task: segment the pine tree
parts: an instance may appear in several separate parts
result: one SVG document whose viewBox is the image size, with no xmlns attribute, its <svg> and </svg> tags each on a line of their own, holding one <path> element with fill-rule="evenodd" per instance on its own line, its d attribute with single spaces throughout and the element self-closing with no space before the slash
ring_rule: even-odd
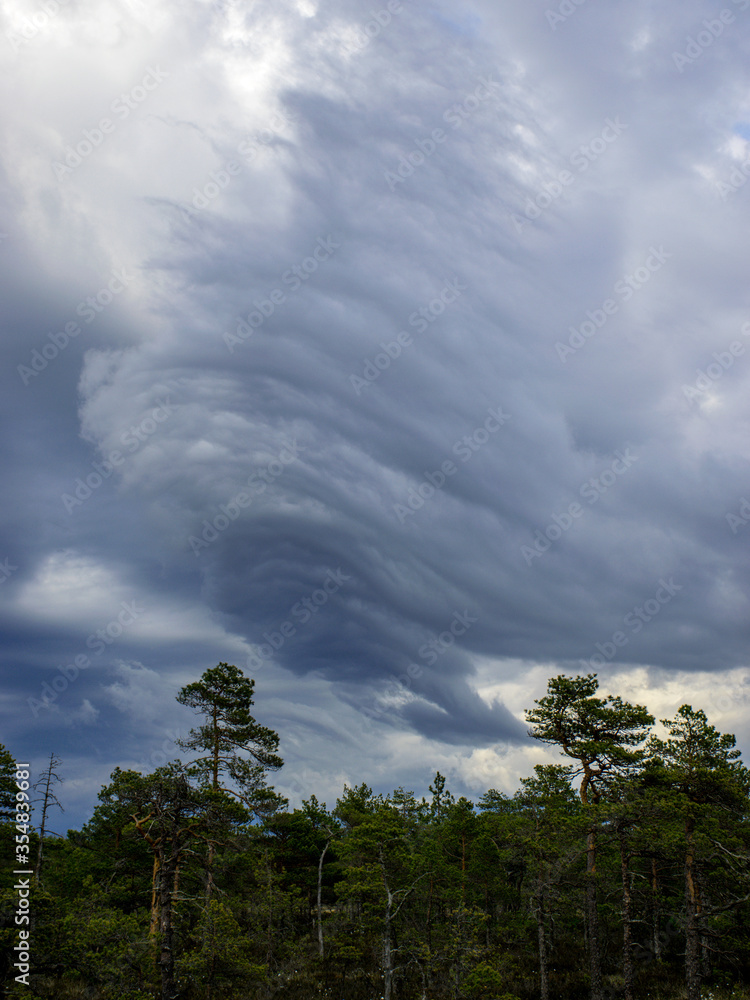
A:
<svg viewBox="0 0 750 1000">
<path fill-rule="evenodd" d="M 590 810 L 591 819 L 587 836 L 586 910 L 589 941 L 591 1000 L 603 1000 L 603 991 L 597 898 L 597 808 L 606 800 L 608 788 L 613 781 L 633 772 L 643 758 L 643 752 L 635 749 L 645 740 L 654 719 L 643 706 L 629 704 L 617 696 L 595 697 L 598 686 L 597 674 L 570 678 L 563 675 L 548 680 L 548 694 L 534 703 L 539 707 L 526 711 L 527 721 L 534 725 L 529 734 L 543 742 L 559 746 L 561 753 L 580 762 L 575 774 L 581 776 L 580 795 L 584 807 Z"/>
<path fill-rule="evenodd" d="M 555 895 L 563 874 L 572 861 L 570 849 L 570 827 L 577 819 L 580 808 L 570 784 L 573 765 L 535 765 L 533 777 L 521 779 L 521 788 L 516 794 L 516 799 L 528 816 L 530 828 L 521 833 L 528 842 L 530 867 L 535 884 L 532 893 L 532 901 L 537 927 L 540 986 L 540 1000 L 550 1000 L 550 986 L 548 928 Z"/>
<path fill-rule="evenodd" d="M 221 662 L 216 667 L 206 670 L 200 679 L 182 688 L 177 697 L 178 702 L 192 708 L 205 719 L 204 725 L 190 731 L 188 739 L 176 741 L 181 749 L 203 753 L 191 764 L 191 769 L 216 795 L 223 794 L 232 796 L 257 815 L 266 815 L 282 805 L 282 799 L 265 785 L 265 772 L 283 767 L 283 760 L 276 753 L 279 743 L 278 734 L 258 723 L 249 711 L 253 704 L 254 681 L 246 677 L 236 666 Z M 213 867 L 215 848 L 210 844 L 207 869 L 206 900 L 210 900 L 214 887 Z"/>
<path fill-rule="evenodd" d="M 159 943 L 157 961 L 161 983 L 161 1000 L 174 1000 L 177 996 L 174 912 L 180 870 L 190 856 L 195 856 L 195 846 L 215 843 L 217 838 L 222 836 L 228 822 L 241 820 L 243 815 L 235 808 L 233 815 L 233 800 L 223 796 L 223 813 L 217 818 L 216 813 L 217 797 L 209 788 L 194 786 L 184 765 L 178 761 L 165 765 L 146 777 L 134 771 L 123 771 L 118 768 L 112 773 L 112 783 L 99 793 L 106 814 L 127 813 L 132 820 L 131 835 L 139 837 L 147 844 L 153 859 L 152 940 Z"/>
<path fill-rule="evenodd" d="M 178 702 L 193 709 L 206 720 L 198 729 L 190 729 L 189 739 L 177 741 L 181 749 L 203 753 L 192 764 L 192 768 L 216 791 L 220 790 L 239 799 L 251 810 L 265 799 L 264 773 L 283 767 L 283 759 L 276 754 L 279 744 L 278 734 L 258 723 L 250 712 L 253 703 L 254 681 L 246 677 L 236 666 L 221 662 L 216 667 L 206 670 L 200 679 L 182 688 L 177 697 Z"/>
<path fill-rule="evenodd" d="M 700 1000 L 702 973 L 701 948 L 705 948 L 706 922 L 712 911 L 706 899 L 707 886 L 701 878 L 698 835 L 705 831 L 713 847 L 733 869 L 733 879 L 747 890 L 750 882 L 747 875 L 750 856 L 733 855 L 721 842 L 721 829 L 730 817 L 746 815 L 749 804 L 750 773 L 738 760 L 740 754 L 733 734 L 721 734 L 708 723 L 705 713 L 683 704 L 674 719 L 661 720 L 670 733 L 666 742 L 653 736 L 649 742 L 649 749 L 653 755 L 651 764 L 679 795 L 678 806 L 684 817 L 684 861 L 686 928 L 685 969 L 688 1000 Z M 729 909 L 750 899 L 748 892 L 716 908 L 712 912 Z M 711 817 L 718 812 L 724 814 L 711 832 Z"/>
<path fill-rule="evenodd" d="M 0 744 L 0 822 L 6 822 L 10 821 L 15 812 L 16 798 L 16 781 L 15 776 L 16 762 L 13 756 L 4 745 Z"/>
<path fill-rule="evenodd" d="M 51 751 L 48 765 L 34 784 L 34 790 L 42 792 L 41 798 L 36 800 L 42 802 L 42 813 L 39 834 L 39 839 L 36 862 L 34 872 L 34 882 L 38 885 L 40 880 L 43 860 L 43 846 L 44 838 L 47 832 L 47 819 L 49 808 L 54 805 L 64 812 L 64 808 L 59 801 L 53 789 L 53 783 L 61 784 L 62 780 L 56 771 L 63 761 Z"/>
</svg>

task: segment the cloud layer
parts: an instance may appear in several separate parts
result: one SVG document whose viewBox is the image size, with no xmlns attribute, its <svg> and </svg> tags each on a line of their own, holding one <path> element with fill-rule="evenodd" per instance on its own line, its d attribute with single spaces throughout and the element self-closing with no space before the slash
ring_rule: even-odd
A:
<svg viewBox="0 0 750 1000">
<path fill-rule="evenodd" d="M 526 736 L 523 715 L 553 673 L 599 671 L 603 683 L 668 714 L 689 699 L 746 741 L 748 615 L 750 306 L 746 281 L 750 108 L 747 74 L 749 2 L 737 0 L 720 17 L 698 2 L 596 7 L 474 0 L 458 14 L 449 5 L 393 2 L 371 11 L 344 0 L 173 5 L 115 1 L 96 6 L 6 7 L 2 26 L 14 70 L 5 77 L 0 222 L 4 288 L 3 666 L 7 745 L 41 760 L 50 748 L 67 758 L 74 806 L 84 815 L 109 770 L 176 755 L 173 740 L 192 720 L 173 700 L 178 688 L 220 660 L 235 662 L 256 679 L 258 716 L 280 732 L 287 765 L 275 784 L 292 795 L 336 795 L 344 780 L 423 790 L 438 766 L 467 794 L 494 785 L 511 790 L 543 752 Z"/>
</svg>

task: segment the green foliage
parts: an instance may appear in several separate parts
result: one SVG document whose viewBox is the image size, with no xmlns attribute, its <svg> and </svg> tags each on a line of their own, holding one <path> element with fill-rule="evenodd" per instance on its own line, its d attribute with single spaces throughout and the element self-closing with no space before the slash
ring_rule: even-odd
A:
<svg viewBox="0 0 750 1000">
<path fill-rule="evenodd" d="M 246 936 L 234 915 L 226 904 L 213 898 L 206 906 L 192 932 L 192 937 L 198 942 L 195 948 L 186 952 L 177 963 L 178 980 L 184 984 L 208 984 L 225 1000 L 240 1000 L 247 995 L 248 986 L 261 983 L 266 979 L 266 965 L 254 962 L 248 957 Z"/>
<path fill-rule="evenodd" d="M 15 780 L 16 762 L 13 756 L 4 745 L 0 744 L 0 822 L 9 821 L 15 809 L 16 778 Z"/>
<path fill-rule="evenodd" d="M 463 986 L 466 996 L 474 1000 L 496 1000 L 504 985 L 503 977 L 499 971 L 486 962 L 479 962 L 465 979 Z M 505 994 L 506 998 L 511 995 Z"/>
<path fill-rule="evenodd" d="M 93 877 L 89 876 L 84 879 L 73 909 L 69 909 L 59 921 L 59 938 L 55 951 L 55 958 L 65 969 L 70 969 L 73 977 L 86 984 L 97 987 L 103 1000 L 114 1000 L 126 991 L 139 989 L 148 971 L 148 948 L 147 944 L 148 914 L 144 909 L 136 913 L 126 914 L 111 907 L 105 888 L 94 884 Z"/>
<path fill-rule="evenodd" d="M 193 708 L 208 719 L 206 724 L 190 731 L 190 738 L 180 744 L 184 749 L 209 751 L 208 755 L 196 762 L 208 769 L 213 767 L 216 752 L 221 767 L 231 771 L 238 751 L 244 751 L 266 769 L 278 769 L 284 762 L 273 752 L 278 748 L 279 736 L 271 730 L 258 724 L 249 711 L 253 704 L 254 681 L 249 679 L 236 666 L 221 662 L 216 667 L 206 670 L 199 681 L 189 684 L 182 688 L 177 697 L 180 703 Z"/>
<path fill-rule="evenodd" d="M 88 823 L 64 839 L 44 840 L 44 880 L 33 896 L 34 975 L 31 988 L 9 986 L 4 996 L 64 1000 L 368 1000 L 389 995 L 395 1000 L 539 1000 L 541 954 L 546 949 L 549 998 L 585 1000 L 590 991 L 584 899 L 587 837 L 595 830 L 598 907 L 605 995 L 624 995 L 622 879 L 629 885 L 635 967 L 633 1000 L 683 998 L 686 940 L 685 856 L 688 849 L 704 947 L 702 1000 L 750 1000 L 750 783 L 732 736 L 719 734 L 702 713 L 684 705 L 668 725 L 668 737 L 641 745 L 653 720 L 646 710 L 611 696 L 599 697 L 597 676 L 552 678 L 547 693 L 528 714 L 536 737 L 559 748 L 569 763 L 537 765 L 512 795 L 491 788 L 475 802 L 449 792 L 445 776 L 437 772 L 424 799 L 401 787 L 385 796 L 363 783 L 345 787 L 332 810 L 312 795 L 293 811 L 263 781 L 277 761 L 278 737 L 251 718 L 253 683 L 229 664 L 220 664 L 180 691 L 180 699 L 203 717 L 184 745 L 193 762 L 176 761 L 147 775 L 116 769 Z M 6 980 L 15 935 L 13 895 L 8 878 L 0 893 L 0 956 Z M 15 768 L 11 754 L 0 748 L 0 803 L 3 768 Z"/>
<path fill-rule="evenodd" d="M 703 710 L 694 711 L 690 705 L 682 705 L 674 720 L 661 720 L 669 731 L 669 739 L 664 741 L 652 736 L 648 746 L 651 756 L 650 765 L 653 773 L 693 803 L 710 803 L 721 804 L 729 808 L 742 809 L 746 806 L 750 783 L 750 772 L 739 762 L 740 752 L 736 747 L 736 740 L 733 734 L 721 734 L 709 723 Z"/>
<path fill-rule="evenodd" d="M 599 682 L 596 673 L 572 678 L 562 675 L 548 680 L 548 695 L 536 701 L 537 708 L 526 711 L 527 721 L 533 724 L 531 735 L 543 742 L 559 746 L 562 753 L 580 762 L 578 771 L 582 776 L 580 793 L 583 802 L 599 802 L 613 779 L 633 771 L 641 762 L 644 753 L 636 749 L 647 737 L 654 718 L 645 707 L 624 702 L 619 696 L 595 697 Z"/>
</svg>

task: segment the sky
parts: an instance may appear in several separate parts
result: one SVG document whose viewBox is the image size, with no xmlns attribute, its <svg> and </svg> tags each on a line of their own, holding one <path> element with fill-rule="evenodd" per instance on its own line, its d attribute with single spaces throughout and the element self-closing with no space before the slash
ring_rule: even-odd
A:
<svg viewBox="0 0 750 1000">
<path fill-rule="evenodd" d="M 175 757 L 196 716 L 175 701 L 179 689 L 219 662 L 234 663 L 255 680 L 255 717 L 278 732 L 285 765 L 270 781 L 295 806 L 312 794 L 332 806 L 346 783 L 424 793 L 438 769 L 455 795 L 514 790 L 537 763 L 560 759 L 528 735 L 524 715 L 554 675 L 598 673 L 601 694 L 618 694 L 664 719 L 689 702 L 749 752 L 750 294 L 747 233 L 750 229 L 750 0 L 494 1 L 355 0 L 96 0 L 6 0 L 0 18 L 3 51 L 0 198 L 2 309 L 1 741 L 38 773 L 52 750 L 62 758 L 62 827 L 81 825 L 115 766 L 148 771 Z"/>
</svg>

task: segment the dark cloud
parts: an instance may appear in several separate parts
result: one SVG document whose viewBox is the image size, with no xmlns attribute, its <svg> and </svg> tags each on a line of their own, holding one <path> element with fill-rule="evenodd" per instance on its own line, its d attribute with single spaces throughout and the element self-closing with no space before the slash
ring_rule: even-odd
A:
<svg viewBox="0 0 750 1000">
<path fill-rule="evenodd" d="M 179 687 L 221 659 L 235 662 L 256 677 L 258 716 L 280 730 L 288 764 L 277 783 L 293 795 L 315 791 L 311 767 L 329 798 L 344 780 L 424 788 L 435 766 L 446 766 L 464 791 L 494 782 L 510 789 L 532 758 L 521 715 L 554 671 L 598 669 L 669 712 L 681 689 L 706 692 L 706 674 L 739 706 L 747 662 L 748 381 L 750 314 L 745 271 L 748 162 L 745 11 L 685 65 L 679 57 L 707 17 L 702 4 L 581 5 L 559 22 L 555 4 L 478 1 L 463 14 L 411 4 L 372 25 L 357 4 L 301 0 L 291 5 L 198 4 L 188 18 L 167 2 L 140 16 L 114 2 L 102 15 L 66 10 L 15 54 L 15 83 L 6 80 L 2 209 L 4 426 L 2 627 L 6 742 L 37 761 L 52 747 L 69 761 L 75 808 L 86 814 L 109 767 L 149 765 L 176 752 L 174 736 L 192 721 L 172 699 Z M 117 128 L 83 147 L 108 114 Z M 54 700 L 31 707 L 57 679 Z M 718 721 L 740 718 L 717 701 Z M 112 109 L 131 94 L 127 116 Z M 126 627 L 117 616 L 142 607 Z"/>
</svg>

